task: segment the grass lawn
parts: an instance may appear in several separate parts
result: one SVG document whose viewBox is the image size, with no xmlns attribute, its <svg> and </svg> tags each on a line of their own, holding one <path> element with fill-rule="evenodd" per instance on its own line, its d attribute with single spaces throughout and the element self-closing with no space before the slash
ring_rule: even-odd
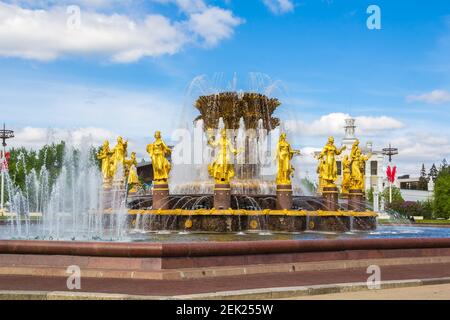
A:
<svg viewBox="0 0 450 320">
<path fill-rule="evenodd" d="M 419 224 L 450 224 L 450 220 L 417 220 L 416 223 Z"/>
<path fill-rule="evenodd" d="M 427 219 L 423 220 L 417 220 L 416 219 L 415 224 L 433 224 L 450 225 L 450 220 L 430 220 Z M 407 223 L 407 224 L 411 223 L 408 219 L 400 220 L 380 219 L 379 222 L 381 224 L 403 224 Z"/>
</svg>

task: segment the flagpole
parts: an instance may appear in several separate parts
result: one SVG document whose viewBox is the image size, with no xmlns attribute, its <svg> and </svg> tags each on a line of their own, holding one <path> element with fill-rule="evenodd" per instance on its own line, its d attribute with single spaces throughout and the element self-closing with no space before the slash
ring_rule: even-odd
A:
<svg viewBox="0 0 450 320">
<path fill-rule="evenodd" d="M 391 205 L 392 201 L 392 182 L 390 182 L 389 185 L 389 202 Z"/>
<path fill-rule="evenodd" d="M 1 195 L 0 206 L 0 210 L 2 213 L 3 215 L 4 207 L 4 199 L 5 175 L 5 170 L 6 152 L 6 148 L 4 145 L 3 148 L 1 160 Z"/>
<path fill-rule="evenodd" d="M 0 169 L 1 173 L 0 200 L 0 210 L 3 215 L 4 209 L 5 185 L 6 163 L 5 164 L 6 158 L 6 145 L 7 147 L 6 140 L 9 139 L 14 138 L 14 131 L 12 130 L 7 130 L 5 124 L 3 124 L 3 129 L 0 129 L 0 139 L 2 142 L 2 146 L 1 165 Z"/>
<path fill-rule="evenodd" d="M 383 151 L 383 155 L 385 155 L 389 157 L 389 167 L 387 168 L 391 168 L 390 166 L 392 162 L 392 158 L 393 156 L 398 154 L 398 149 L 391 146 L 391 144 L 389 144 L 389 147 L 382 150 Z M 393 183 L 395 180 L 395 172 L 392 173 L 393 177 L 391 180 L 391 177 L 388 177 L 389 183 L 389 204 L 393 203 L 392 202 L 392 187 Z"/>
</svg>

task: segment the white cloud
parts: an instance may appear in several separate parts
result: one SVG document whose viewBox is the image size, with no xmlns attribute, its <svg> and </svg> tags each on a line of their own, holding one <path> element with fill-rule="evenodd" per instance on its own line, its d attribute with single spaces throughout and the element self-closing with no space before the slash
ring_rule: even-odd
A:
<svg viewBox="0 0 450 320">
<path fill-rule="evenodd" d="M 382 131 L 386 130 L 399 129 L 404 127 L 404 124 L 400 121 L 391 117 L 385 116 L 374 117 L 370 116 L 359 116 L 355 117 L 357 125 L 361 131 Z"/>
<path fill-rule="evenodd" d="M 445 90 L 434 90 L 432 91 L 427 93 L 416 95 L 411 95 L 407 96 L 406 100 L 409 102 L 423 102 L 433 104 L 440 104 L 448 102 L 450 102 L 450 92 L 449 92 Z"/>
<path fill-rule="evenodd" d="M 293 144 L 301 146 L 302 155 L 298 168 L 301 175 L 304 175 L 307 171 L 311 178 L 316 178 L 316 174 L 317 160 L 314 158 L 313 153 L 320 150 L 326 142 L 326 137 L 330 135 L 335 136 L 337 145 L 341 145 L 341 139 L 344 135 L 345 120 L 352 116 L 345 113 L 329 113 L 310 121 L 288 120 L 284 121 L 283 123 L 288 133 L 288 137 Z M 408 137 L 409 133 L 404 133 L 405 125 L 402 121 L 386 116 L 360 116 L 355 117 L 356 135 L 361 140 L 361 144 L 364 145 L 369 141 L 371 141 L 375 150 L 380 150 L 391 142 L 391 137 Z M 410 157 L 405 157 L 410 161 L 420 161 L 416 154 L 414 158 Z M 405 158 L 402 158 L 401 167 L 406 163 Z"/>
<path fill-rule="evenodd" d="M 449 155 L 450 151 L 450 138 L 447 136 L 437 135 L 436 133 L 426 132 L 408 132 L 398 137 L 394 137 L 391 139 L 394 146 L 400 150 L 398 158 L 404 161 L 413 160 L 418 162 L 435 161 L 439 161 Z"/>
<path fill-rule="evenodd" d="M 399 154 L 394 157 L 394 163 L 398 166 L 400 174 L 410 174 L 414 176 L 418 176 L 423 162 L 428 170 L 434 162 L 438 166 L 444 158 L 450 159 L 450 136 L 424 129 L 422 130 L 405 131 L 393 136 L 385 137 L 381 138 L 384 144 L 391 143 L 395 147 L 399 149 Z"/>
<path fill-rule="evenodd" d="M 329 135 L 342 135 L 344 131 L 345 119 L 352 117 L 348 114 L 342 113 L 332 113 L 322 116 L 318 119 L 310 122 L 306 122 L 297 120 L 289 120 L 285 122 L 286 128 L 291 131 L 304 135 L 318 136 Z M 361 116 L 356 117 L 357 133 L 363 132 L 366 133 L 403 128 L 404 124 L 400 121 L 391 117 L 383 116 L 376 117 L 372 116 Z"/>
<path fill-rule="evenodd" d="M 7 124 L 18 132 L 20 128 L 24 128 L 30 126 L 40 128 L 57 128 L 68 130 L 75 128 L 101 128 L 109 132 L 114 132 L 143 143 L 152 137 L 155 130 L 160 130 L 165 134 L 169 135 L 171 130 L 178 125 L 182 120 L 180 109 L 182 108 L 182 99 L 168 93 L 147 91 L 143 92 L 104 87 L 67 85 L 48 82 L 36 82 L 23 79 L 18 87 L 15 83 L 5 83 L 0 88 L 0 95 L 2 99 L 0 103 L 3 119 Z M 41 132 L 26 131 L 31 137 L 34 132 L 40 142 L 44 139 L 45 134 Z M 23 87 L 29 88 L 26 95 L 23 94 Z M 98 136 L 105 136 L 104 132 L 99 131 Z M 12 139 L 10 143 L 20 142 L 20 140 Z"/>
<path fill-rule="evenodd" d="M 99 127 L 62 128 L 23 127 L 17 130 L 15 134 L 15 138 L 10 140 L 8 147 L 24 147 L 28 149 L 38 150 L 47 144 L 56 143 L 63 141 L 68 145 L 78 148 L 82 148 L 88 146 L 100 147 L 106 139 L 113 147 L 116 143 L 117 137 L 121 135 L 128 141 L 128 153 L 136 152 L 138 159 L 148 159 L 148 155 L 146 151 L 146 145 L 151 141 L 150 138 L 146 141 L 132 137 L 130 138 L 125 135 Z"/>
<path fill-rule="evenodd" d="M 18 130 L 15 134 L 15 138 L 10 141 L 10 145 L 14 147 L 24 147 L 33 149 L 37 149 L 43 146 L 54 142 L 57 143 L 61 141 L 65 141 L 77 147 L 81 146 L 81 143 L 86 141 L 95 146 L 101 145 L 104 140 L 109 140 L 113 141 L 118 135 L 106 129 L 100 128 L 90 127 L 70 129 L 52 128 L 26 127 Z"/>
<path fill-rule="evenodd" d="M 263 2 L 269 9 L 272 13 L 277 14 L 282 14 L 294 11 L 294 3 L 290 0 L 263 0 Z"/>
<path fill-rule="evenodd" d="M 99 13 L 92 10 L 82 10 L 79 28 L 75 29 L 68 27 L 68 22 L 71 17 L 63 6 L 53 6 L 42 9 L 27 9 L 14 4 L 7 4 L 0 1 L 0 56 L 9 57 L 17 57 L 42 61 L 50 61 L 66 55 L 96 55 L 105 56 L 114 62 L 126 63 L 136 61 L 144 57 L 155 57 L 168 54 L 174 54 L 196 39 L 201 38 L 209 45 L 217 45 L 221 40 L 229 38 L 233 33 L 233 28 L 241 24 L 242 20 L 234 16 L 231 11 L 215 7 L 207 7 L 203 8 L 197 4 L 195 13 L 189 14 L 188 20 L 172 21 L 163 15 L 155 14 L 147 14 L 143 20 L 134 19 L 124 14 L 111 14 Z M 203 1 L 179 1 L 180 5 L 188 8 L 190 4 Z M 97 6 L 102 5 L 103 1 L 97 1 Z"/>
<path fill-rule="evenodd" d="M 234 17 L 231 11 L 225 10 L 215 7 L 211 7 L 201 12 L 192 14 L 188 23 L 191 30 L 203 38 L 207 45 L 216 45 L 220 41 L 229 38 L 233 35 L 234 29 L 232 29 L 243 22 L 244 20 Z"/>
</svg>

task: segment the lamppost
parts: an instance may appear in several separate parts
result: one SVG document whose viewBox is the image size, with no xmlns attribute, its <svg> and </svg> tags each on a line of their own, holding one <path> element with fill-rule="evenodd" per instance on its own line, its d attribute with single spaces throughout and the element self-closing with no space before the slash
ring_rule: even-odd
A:
<svg viewBox="0 0 450 320">
<path fill-rule="evenodd" d="M 3 129 L 0 129 L 0 140 L 2 140 L 2 149 L 0 165 L 1 164 L 0 170 L 1 172 L 1 187 L 0 194 L 1 192 L 0 199 L 0 211 L 3 212 L 4 206 L 4 198 L 5 178 L 5 174 L 7 169 L 6 164 L 7 159 L 6 158 L 6 147 L 7 145 L 6 140 L 14 137 L 14 131 L 12 130 L 7 130 L 5 126 L 5 124 L 3 124 Z"/>
<path fill-rule="evenodd" d="M 393 156 L 398 154 L 398 149 L 391 146 L 391 144 L 389 144 L 389 147 L 382 150 L 383 154 L 389 157 L 389 165 L 391 164 Z M 392 179 L 388 177 L 389 183 L 389 203 L 392 203 L 392 184 L 394 182 L 390 180 Z"/>
</svg>

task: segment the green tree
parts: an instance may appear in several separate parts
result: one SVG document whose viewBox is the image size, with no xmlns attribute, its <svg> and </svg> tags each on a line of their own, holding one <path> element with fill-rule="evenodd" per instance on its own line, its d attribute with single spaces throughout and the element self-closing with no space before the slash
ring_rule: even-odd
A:
<svg viewBox="0 0 450 320">
<path fill-rule="evenodd" d="M 445 170 L 449 167 L 446 159 L 444 158 L 442 162 L 440 167 L 440 171 Z"/>
<path fill-rule="evenodd" d="M 11 157 L 9 163 L 9 175 L 14 185 L 23 190 L 25 189 L 26 177 L 33 169 L 39 177 L 43 168 L 46 168 L 49 174 L 50 188 L 58 176 L 62 168 L 65 150 L 65 142 L 61 142 L 57 144 L 46 145 L 37 151 L 24 148 L 12 148 L 10 151 Z"/>
<path fill-rule="evenodd" d="M 392 202 L 398 202 L 403 203 L 404 201 L 403 197 L 402 197 L 400 189 L 394 186 L 392 186 Z M 386 187 L 381 196 L 385 203 L 387 204 L 389 203 L 390 195 L 389 187 Z"/>
<path fill-rule="evenodd" d="M 101 151 L 102 147 L 103 146 L 98 146 L 100 147 L 91 147 L 90 151 L 91 155 L 90 155 L 92 160 L 93 158 L 94 163 L 96 163 L 97 167 L 101 170 L 102 163 L 101 160 L 98 159 L 97 154 Z"/>
<path fill-rule="evenodd" d="M 317 191 L 314 183 L 307 178 L 303 178 L 305 179 L 301 179 L 301 183 L 309 193 L 313 194 Z"/>
<path fill-rule="evenodd" d="M 422 168 L 420 173 L 419 184 L 419 189 L 422 190 L 427 190 L 428 188 L 428 180 L 426 172 L 425 166 L 426 165 L 422 164 Z"/>
<path fill-rule="evenodd" d="M 422 209 L 422 214 L 421 214 L 424 218 L 425 219 L 433 219 L 434 215 L 433 201 L 431 200 L 421 201 Z"/>
<path fill-rule="evenodd" d="M 434 196 L 434 206 L 433 206 L 436 217 L 444 218 L 446 219 L 450 218 L 450 170 L 448 166 L 441 170 L 438 175 L 435 183 Z"/>
<path fill-rule="evenodd" d="M 436 182 L 436 181 L 439 171 L 437 169 L 435 164 L 434 163 L 430 169 L 428 177 L 434 181 L 432 182 Z"/>
<path fill-rule="evenodd" d="M 366 198 L 368 202 L 373 203 L 374 195 L 374 188 L 372 187 L 368 190 L 367 190 L 366 194 Z"/>
</svg>

